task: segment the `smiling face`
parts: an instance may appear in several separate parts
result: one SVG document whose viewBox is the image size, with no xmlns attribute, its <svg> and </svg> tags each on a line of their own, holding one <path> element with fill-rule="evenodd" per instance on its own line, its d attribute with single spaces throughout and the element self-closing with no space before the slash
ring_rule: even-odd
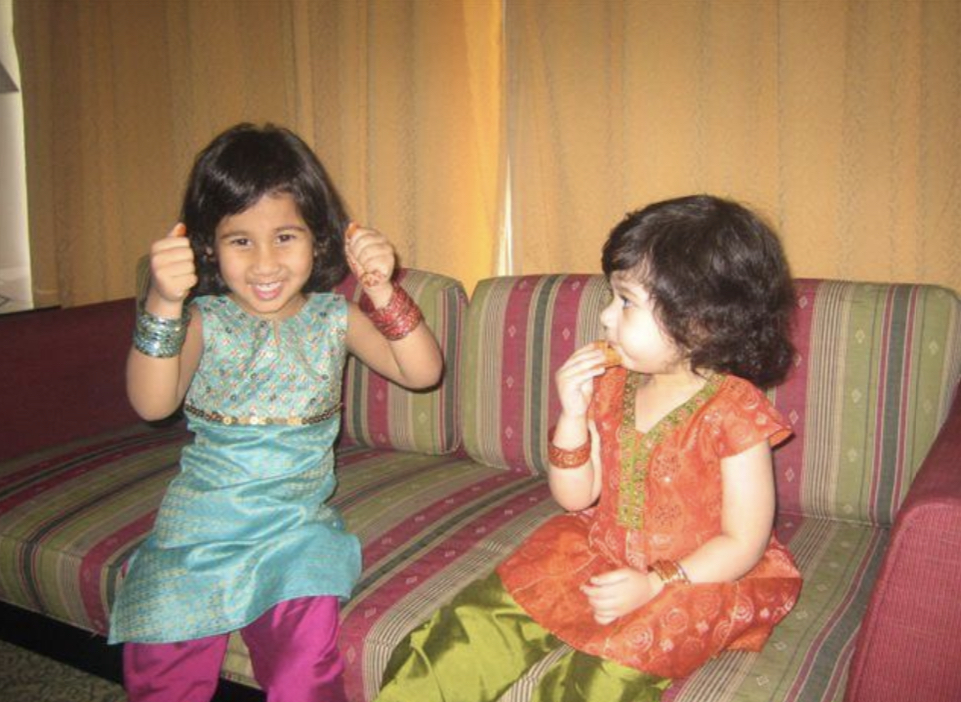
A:
<svg viewBox="0 0 961 702">
<path fill-rule="evenodd" d="M 222 279 L 230 291 L 229 296 L 243 309 L 253 315 L 266 319 L 284 319 L 296 313 L 305 301 L 303 289 L 311 274 L 314 262 L 314 239 L 290 194 L 265 195 L 252 206 L 238 214 L 224 217 L 215 229 L 215 253 Z"/>
<path fill-rule="evenodd" d="M 685 355 L 663 331 L 654 313 L 654 304 L 645 287 L 620 272 L 615 272 L 610 279 L 614 299 L 602 310 L 600 317 L 608 342 L 621 354 L 623 367 L 642 373 L 663 375 L 690 374 L 690 365 Z"/>
</svg>

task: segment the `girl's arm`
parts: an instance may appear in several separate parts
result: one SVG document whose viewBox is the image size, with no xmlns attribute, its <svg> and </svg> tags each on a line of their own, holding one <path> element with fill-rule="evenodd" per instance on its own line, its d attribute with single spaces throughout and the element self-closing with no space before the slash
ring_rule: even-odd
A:
<svg viewBox="0 0 961 702">
<path fill-rule="evenodd" d="M 551 440 L 552 446 L 550 453 L 556 453 L 560 449 L 559 457 L 574 454 L 589 442 L 590 450 L 588 459 L 580 466 L 560 466 L 552 462 L 548 475 L 550 489 L 554 498 L 567 511 L 578 511 L 588 508 L 598 500 L 601 491 L 602 477 L 598 435 L 596 429 L 588 419 L 588 411 L 593 393 L 593 380 L 603 373 L 604 354 L 596 345 L 592 344 L 576 351 L 557 372 L 555 380 L 562 409 Z"/>
<path fill-rule="evenodd" d="M 771 450 L 767 441 L 762 441 L 751 448 L 721 461 L 722 491 L 721 533 L 681 559 L 680 563 L 692 582 L 731 582 L 743 576 L 759 562 L 771 537 L 775 510 L 775 486 Z"/>
<path fill-rule="evenodd" d="M 350 302 L 348 306 L 347 346 L 349 351 L 379 374 L 398 384 L 411 389 L 421 389 L 433 386 L 440 380 L 443 364 L 441 354 L 436 340 L 426 324 L 422 322 L 406 336 L 395 341 L 388 341 L 356 304 Z"/>
<path fill-rule="evenodd" d="M 128 397 L 135 411 L 145 420 L 156 420 L 168 417 L 180 406 L 199 363 L 202 352 L 202 327 L 199 313 L 193 311 L 180 353 L 170 357 L 157 357 L 145 354 L 134 346 L 129 353 L 126 371 L 126 380 Z M 151 285 L 142 311 L 162 320 L 179 320 L 183 313 L 183 301 L 197 280 L 193 253 L 183 225 L 178 223 L 164 238 L 153 243 L 150 253 Z"/>
</svg>

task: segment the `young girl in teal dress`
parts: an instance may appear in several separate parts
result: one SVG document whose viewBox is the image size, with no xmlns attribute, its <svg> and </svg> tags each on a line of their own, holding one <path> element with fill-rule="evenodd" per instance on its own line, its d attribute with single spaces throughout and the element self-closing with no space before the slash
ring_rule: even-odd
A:
<svg viewBox="0 0 961 702">
<path fill-rule="evenodd" d="M 393 282 L 395 251 L 382 233 L 350 224 L 336 190 L 315 155 L 297 136 L 282 128 L 240 125 L 221 134 L 198 156 L 188 182 L 180 222 L 150 250 L 150 287 L 138 319 L 127 368 L 128 397 L 138 413 L 147 420 L 165 419 L 182 405 L 194 440 L 183 449 L 180 473 L 171 481 L 150 536 L 132 557 L 112 612 L 110 642 L 124 642 L 125 686 L 132 702 L 202 702 L 214 695 L 229 632 L 240 631 L 250 651 L 254 674 L 270 701 L 343 701 L 342 662 L 337 646 L 339 600 L 348 597 L 361 569 L 359 544 L 327 501 L 335 489 L 333 448 L 340 424 L 342 370 L 350 352 L 383 376 L 409 388 L 426 388 L 438 382 L 442 364 L 438 346 L 410 297 Z M 365 288 L 360 306 L 330 291 L 345 275 L 350 264 Z"/>
<path fill-rule="evenodd" d="M 533 699 L 539 702 L 656 702 L 674 678 L 686 676 L 711 657 L 728 648 L 758 650 L 796 602 L 801 581 L 790 555 L 771 533 L 776 499 L 770 449 L 791 431 L 759 388 L 780 382 L 794 358 L 788 330 L 794 303 L 792 284 L 777 237 L 757 216 L 738 204 L 706 195 L 656 203 L 629 215 L 612 230 L 601 259 L 614 295 L 600 316 L 607 344 L 620 356 L 619 366 L 608 369 L 604 351 L 595 343 L 576 350 L 555 375 L 561 411 L 548 448 L 550 489 L 566 513 L 546 521 L 488 577 L 470 585 L 395 648 L 377 702 L 494 702 L 532 666 L 565 643 L 568 647 L 539 681 Z"/>
</svg>

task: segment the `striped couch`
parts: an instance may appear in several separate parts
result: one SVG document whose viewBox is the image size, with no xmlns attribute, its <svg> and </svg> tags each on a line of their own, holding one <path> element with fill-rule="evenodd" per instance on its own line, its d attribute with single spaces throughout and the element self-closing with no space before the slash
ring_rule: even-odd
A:
<svg viewBox="0 0 961 702">
<path fill-rule="evenodd" d="M 806 578 L 801 600 L 761 653 L 727 652 L 669 690 L 667 701 L 955 700 L 961 698 L 961 597 L 961 398 L 956 397 L 961 367 L 961 303 L 955 293 L 935 287 L 800 280 L 796 338 L 798 358 L 789 380 L 770 395 L 793 426 L 796 437 L 776 453 L 780 537 L 789 544 Z M 552 391 L 552 373 L 574 348 L 599 335 L 598 314 L 609 293 L 600 276 L 552 275 L 489 279 L 479 285 L 469 303 L 456 280 L 409 270 L 401 282 L 419 302 L 442 344 L 447 366 L 444 384 L 433 393 L 408 393 L 390 385 L 352 361 L 347 365 L 337 503 L 363 544 L 365 568 L 353 598 L 344 608 L 342 648 L 348 661 L 348 693 L 356 702 L 372 698 L 392 647 L 408 630 L 469 581 L 486 573 L 543 519 L 557 512 L 545 484 L 546 434 L 560 408 Z M 102 636 L 124 561 L 147 532 L 187 435 L 180 421 L 153 427 L 138 422 L 124 402 L 122 368 L 133 320 L 133 303 L 128 300 L 0 318 L 7 362 L 0 419 L 0 594 L 6 612 L 27 610 Z M 254 687 L 247 653 L 236 636 L 224 665 L 224 678 Z M 503 697 L 512 702 L 526 700 L 546 660 Z M 91 636 L 89 645 L 103 647 L 103 638 Z M 342 292 L 357 297 L 350 282 Z"/>
</svg>

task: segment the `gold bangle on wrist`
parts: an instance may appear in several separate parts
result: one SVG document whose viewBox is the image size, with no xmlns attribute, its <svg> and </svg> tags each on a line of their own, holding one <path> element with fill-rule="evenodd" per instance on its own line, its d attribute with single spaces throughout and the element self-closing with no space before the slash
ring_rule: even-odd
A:
<svg viewBox="0 0 961 702">
<path fill-rule="evenodd" d="M 549 436 L 548 451 L 548 459 L 551 466 L 560 469 L 573 469 L 582 467 L 591 459 L 591 438 L 589 433 L 586 441 L 580 446 L 574 449 L 566 449 L 555 446 L 553 439 L 554 431 L 552 430 Z"/>
<path fill-rule="evenodd" d="M 679 562 L 670 560 L 658 560 L 651 564 L 650 569 L 653 572 L 662 580 L 665 586 L 672 583 L 681 583 L 690 584 L 690 580 L 685 571 Z"/>
</svg>

